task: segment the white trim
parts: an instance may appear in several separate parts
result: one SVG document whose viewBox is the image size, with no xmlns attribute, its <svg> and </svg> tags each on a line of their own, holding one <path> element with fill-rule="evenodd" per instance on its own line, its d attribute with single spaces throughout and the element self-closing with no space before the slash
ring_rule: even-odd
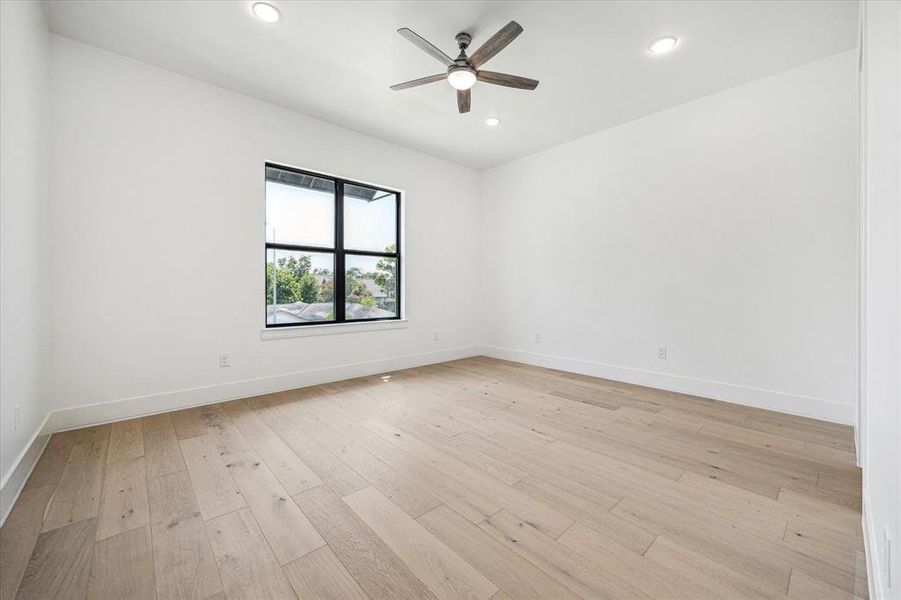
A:
<svg viewBox="0 0 901 600">
<path fill-rule="evenodd" d="M 25 484 L 43 452 L 49 439 L 49 435 L 43 433 L 50 416 L 49 412 L 28 442 L 0 481 L 0 526 L 2 526 L 20 494 Z"/>
<path fill-rule="evenodd" d="M 478 355 L 478 346 L 467 346 L 438 351 L 356 363 L 286 374 L 191 388 L 80 406 L 52 411 L 44 429 L 46 433 L 62 431 L 203 405 L 353 378 L 454 360 Z"/>
<path fill-rule="evenodd" d="M 871 518 L 871 512 L 869 508 L 867 489 L 864 487 L 862 497 L 862 525 L 864 541 L 864 549 L 866 562 L 869 599 L 874 600 L 884 600 L 880 593 L 883 589 L 882 572 L 879 563 L 879 540 L 876 536 L 876 530 Z"/>
<path fill-rule="evenodd" d="M 282 339 L 289 338 L 366 332 L 370 331 L 404 329 L 408 327 L 408 321 L 404 319 L 382 321 L 339 323 L 315 325 L 302 325 L 294 327 L 263 328 L 260 335 L 261 340 Z"/>
<path fill-rule="evenodd" d="M 742 405 L 802 416 L 848 425 L 855 425 L 857 407 L 853 404 L 847 404 L 795 394 L 708 380 L 570 358 L 491 346 L 482 346 L 482 354 L 491 357 L 629 383 L 729 402 Z"/>
</svg>

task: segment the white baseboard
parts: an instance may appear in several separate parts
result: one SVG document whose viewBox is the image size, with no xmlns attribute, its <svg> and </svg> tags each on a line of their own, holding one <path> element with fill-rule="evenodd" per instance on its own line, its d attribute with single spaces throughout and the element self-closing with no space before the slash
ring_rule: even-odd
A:
<svg viewBox="0 0 901 600">
<path fill-rule="evenodd" d="M 570 372 L 635 384 L 770 410 L 853 426 L 856 422 L 857 405 L 839 403 L 821 399 L 793 394 L 683 376 L 674 375 L 576 359 L 491 346 L 482 346 L 481 355 Z"/>
<path fill-rule="evenodd" d="M 44 433 L 51 433 L 198 406 L 336 381 L 454 360 L 477 355 L 480 351 L 477 345 L 438 351 L 343 365 L 326 368 L 185 389 L 80 406 L 52 411 L 44 428 Z"/>
<path fill-rule="evenodd" d="M 50 436 L 44 432 L 49 417 L 48 413 L 41 425 L 37 428 L 29 441 L 0 481 L 0 527 L 4 523 L 15 502 L 18 498 L 27 480 L 42 454 Z"/>
<path fill-rule="evenodd" d="M 889 597 L 883 594 L 885 587 L 882 578 L 882 571 L 878 555 L 881 537 L 877 535 L 877 531 L 872 519 L 872 514 L 869 508 L 867 488 L 863 488 L 862 501 L 862 523 L 867 572 L 868 591 L 870 600 L 889 600 Z"/>
</svg>

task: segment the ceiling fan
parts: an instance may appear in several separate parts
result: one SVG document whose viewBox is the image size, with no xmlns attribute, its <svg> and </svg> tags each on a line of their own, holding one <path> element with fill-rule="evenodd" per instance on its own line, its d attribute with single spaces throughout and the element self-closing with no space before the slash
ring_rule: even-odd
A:
<svg viewBox="0 0 901 600">
<path fill-rule="evenodd" d="M 481 67 L 513 41 L 524 30 L 517 22 L 511 21 L 490 38 L 468 58 L 465 52 L 471 42 L 471 35 L 462 31 L 455 36 L 460 52 L 456 59 L 452 59 L 438 48 L 408 28 L 397 29 L 399 34 L 428 54 L 443 63 L 447 68 L 447 72 L 420 78 L 390 86 L 392 90 L 398 91 L 431 83 L 446 79 L 457 91 L 457 105 L 460 113 L 470 112 L 471 102 L 471 89 L 477 81 L 519 89 L 535 90 L 539 82 L 533 79 L 496 72 L 481 70 Z"/>
</svg>

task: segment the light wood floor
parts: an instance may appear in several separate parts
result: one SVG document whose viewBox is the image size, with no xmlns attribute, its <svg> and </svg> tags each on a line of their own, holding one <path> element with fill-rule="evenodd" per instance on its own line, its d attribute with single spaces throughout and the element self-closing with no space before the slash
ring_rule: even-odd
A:
<svg viewBox="0 0 901 600">
<path fill-rule="evenodd" d="M 488 599 L 705 598 L 865 598 L 866 580 L 860 530 L 860 476 L 848 427 L 613 382 L 483 358 L 476 358 L 101 426 L 54 435 L 0 535 L 0 597 L 5 599 L 334 598 L 338 599 L 471 598 Z"/>
</svg>

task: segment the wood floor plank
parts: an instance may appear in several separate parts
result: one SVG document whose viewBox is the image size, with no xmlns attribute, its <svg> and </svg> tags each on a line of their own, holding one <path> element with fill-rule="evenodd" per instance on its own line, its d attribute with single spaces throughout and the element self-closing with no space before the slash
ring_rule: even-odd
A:
<svg viewBox="0 0 901 600">
<path fill-rule="evenodd" d="M 856 554 L 855 585 L 854 594 L 860 598 L 868 598 L 869 594 L 868 567 L 865 552 L 862 548 Z"/>
<path fill-rule="evenodd" d="M 225 412 L 225 403 L 217 403 L 199 406 L 194 409 L 200 420 L 201 425 L 208 433 L 228 435 L 232 425 Z"/>
<path fill-rule="evenodd" d="M 40 458 L 35 466 L 24 487 L 51 485 L 55 485 L 59 482 L 76 441 L 74 431 L 65 432 L 52 434 Z"/>
<path fill-rule="evenodd" d="M 436 599 L 434 595 L 388 547 L 350 508 L 327 487 L 321 486 L 296 495 L 295 499 L 325 539 L 332 550 L 371 600 Z"/>
<path fill-rule="evenodd" d="M 484 531 L 540 568 L 574 592 L 586 598 L 630 598 L 643 599 L 650 598 L 630 583 L 607 571 L 603 570 L 595 563 L 539 532 L 514 515 L 502 510 L 479 525 Z"/>
<path fill-rule="evenodd" d="M 440 450 L 449 454 L 454 458 L 480 471 L 487 476 L 511 486 L 527 476 L 526 472 L 484 453 L 468 444 L 460 434 L 450 437 L 435 434 L 414 420 L 400 422 L 399 427 L 406 430 Z"/>
<path fill-rule="evenodd" d="M 769 543 L 748 533 L 736 532 L 736 527 L 725 519 L 710 515 L 700 518 L 666 504 L 650 499 L 626 498 L 613 509 L 614 514 L 629 519 L 643 527 L 651 529 L 662 535 L 666 535 L 679 544 L 730 568 L 742 575 L 746 583 L 766 593 L 786 593 L 791 566 L 777 557 L 775 542 Z M 744 540 L 742 544 L 734 544 L 736 538 Z"/>
<path fill-rule="evenodd" d="M 824 489 L 843 493 L 851 497 L 860 498 L 862 491 L 862 486 L 861 471 L 856 469 L 844 475 L 838 475 L 830 473 L 820 473 L 817 479 L 816 486 Z"/>
<path fill-rule="evenodd" d="M 789 519 L 800 517 L 800 512 L 785 503 L 781 503 L 774 499 L 731 485 L 716 478 L 701 476 L 691 472 L 685 472 L 678 482 L 702 493 L 713 502 L 720 503 L 744 505 L 744 510 L 740 513 L 732 513 L 737 518 L 739 514 L 748 515 L 755 513 L 754 520 L 769 520 L 782 525 L 784 534 L 784 525 Z"/>
<path fill-rule="evenodd" d="M 85 519 L 96 517 L 98 513 L 108 442 L 108 426 L 105 435 L 93 437 L 73 446 L 64 470 L 48 507 L 42 531 L 47 531 Z"/>
<path fill-rule="evenodd" d="M 250 510 L 259 525 L 264 536 L 280 564 L 286 564 L 325 544 L 322 538 L 288 493 L 258 456 L 250 450 L 236 454 L 225 454 L 223 458 Z"/>
<path fill-rule="evenodd" d="M 469 445 L 458 437 L 454 437 L 449 442 L 448 446 L 457 458 L 474 467 L 481 469 L 485 474 L 506 484 L 513 486 L 527 476 L 528 473 L 491 456 Z"/>
<path fill-rule="evenodd" d="M 475 525 L 471 523 L 446 506 L 442 505 L 419 517 L 418 521 L 464 559 L 513 597 L 522 600 L 542 600 L 552 598 L 556 600 L 575 600 L 578 596 L 530 562 L 512 551 Z"/>
<path fill-rule="evenodd" d="M 0 598 L 13 598 L 23 576 L 42 529 L 44 514 L 54 490 L 53 483 L 36 486 L 25 486 L 0 531 Z"/>
<path fill-rule="evenodd" d="M 219 455 L 219 451 L 213 438 L 207 434 L 180 440 L 182 451 L 193 486 L 194 493 L 204 520 L 209 520 L 237 509 L 246 506 L 245 501 L 226 466 Z"/>
<path fill-rule="evenodd" d="M 788 547 L 793 548 L 806 555 L 823 561 L 840 569 L 845 569 L 851 571 L 855 562 L 857 550 L 862 547 L 862 536 L 854 535 L 849 535 L 847 531 L 833 530 L 823 525 L 799 519 L 788 520 L 784 537 Z"/>
<path fill-rule="evenodd" d="M 543 477 L 531 475 L 513 486 L 521 491 L 554 507 L 571 518 L 588 526 L 636 553 L 643 554 L 655 539 L 656 534 L 612 513 L 608 510 L 616 504 L 605 506 L 592 501 L 598 496 L 589 491 L 582 494 L 575 494 L 557 485 Z"/>
<path fill-rule="evenodd" d="M 716 561 L 682 547 L 663 536 L 659 536 L 645 554 L 647 558 L 674 571 L 703 586 L 723 599 L 738 598 L 750 600 L 763 600 L 782 596 L 778 592 L 764 593 L 747 584 L 739 574 Z"/>
<path fill-rule="evenodd" d="M 151 544 L 150 527 L 145 525 L 102 540 L 95 545 L 91 570 L 88 585 L 87 598 L 99 600 L 156 600 Z"/>
<path fill-rule="evenodd" d="M 295 599 L 296 596 L 275 556 L 272 552 L 250 511 L 245 507 L 208 521 L 206 526 L 212 548 L 222 579 L 227 597 L 266 600 L 282 600 Z"/>
<path fill-rule="evenodd" d="M 844 506 L 832 503 L 820 498 L 814 497 L 791 489 L 781 489 L 778 499 L 778 503 L 807 515 L 812 515 L 821 520 L 832 524 L 837 528 L 852 529 L 856 531 L 860 524 L 860 511 Z"/>
<path fill-rule="evenodd" d="M 159 413 L 159 414 L 147 416 L 141 418 L 142 426 L 144 433 L 165 429 L 174 428 L 172 417 L 172 413 Z"/>
<path fill-rule="evenodd" d="M 772 448 L 795 452 L 802 452 L 804 443 L 802 441 L 742 427 L 735 425 L 713 421 L 714 422 L 705 422 L 699 431 L 732 441 L 737 441 L 741 443 L 762 448 Z"/>
<path fill-rule="evenodd" d="M 225 404 L 224 408 L 228 416 L 251 446 L 262 459 L 288 492 L 292 495 L 321 484 L 321 480 L 244 402 L 238 401 Z"/>
<path fill-rule="evenodd" d="M 482 575 L 431 533 L 372 487 L 368 487 L 344 497 L 344 501 L 407 565 L 432 591 L 437 597 L 443 600 L 474 598 L 488 599 L 498 590 L 497 586 Z"/>
<path fill-rule="evenodd" d="M 708 503 L 706 495 L 661 475 L 607 456 L 600 452 L 594 452 L 562 442 L 555 442 L 544 447 L 539 455 L 527 449 L 513 449 L 526 464 L 530 462 L 543 470 L 539 471 L 542 475 L 555 472 L 563 476 L 561 486 L 572 487 L 572 482 L 589 486 L 610 496 L 617 495 L 631 497 L 636 499 L 657 498 L 671 505 L 682 505 L 684 510 L 695 512 L 696 517 L 702 517 L 711 511 L 736 522 L 737 526 L 754 533 L 764 532 L 779 540 L 784 532 L 784 523 L 760 515 L 737 502 Z"/>
<path fill-rule="evenodd" d="M 96 518 L 82 520 L 42 533 L 38 540 L 18 591 L 17 600 L 79 599 L 85 597 L 93 554 L 96 523 Z"/>
<path fill-rule="evenodd" d="M 502 507 L 492 499 L 455 480 L 446 477 L 439 471 L 400 448 L 396 448 L 380 455 L 379 458 L 396 471 L 428 490 L 441 501 L 450 506 L 473 523 L 479 523 Z"/>
<path fill-rule="evenodd" d="M 125 421 L 120 421 L 111 424 L 109 449 L 106 463 L 113 463 L 137 458 L 144 455 L 142 419 L 132 419 Z"/>
<path fill-rule="evenodd" d="M 322 429 L 310 428 L 304 430 L 312 437 L 330 450 L 383 494 L 410 515 L 416 517 L 441 504 L 440 500 L 426 489 L 394 469 L 363 447 L 344 437 L 344 433 L 328 426 Z"/>
<path fill-rule="evenodd" d="M 186 469 L 179 440 L 173 428 L 162 428 L 144 432 L 144 444 L 147 478 L 150 479 Z"/>
<path fill-rule="evenodd" d="M 636 499 L 628 497 L 613 509 L 614 513 L 660 528 L 658 532 L 670 535 L 675 541 L 728 566 L 745 575 L 747 583 L 766 592 L 786 593 L 791 568 L 798 568 L 832 585 L 853 592 L 858 584 L 853 568 L 840 568 L 823 560 L 800 551 L 782 538 L 775 539 L 741 527 L 740 524 L 712 513 L 701 516 L 693 515 L 681 508 L 669 506 L 649 498 Z M 736 532 L 740 536 L 741 544 L 735 544 Z"/>
<path fill-rule="evenodd" d="M 365 425 L 387 433 L 397 440 L 400 448 L 440 471 L 445 478 L 449 478 L 457 482 L 461 489 L 475 489 L 479 492 L 468 496 L 475 503 L 489 496 L 492 502 L 521 516 L 536 528 L 546 533 L 552 537 L 556 537 L 570 526 L 573 521 L 547 505 L 491 477 L 448 454 L 409 434 L 404 430 L 395 428 L 386 423 L 375 420 L 368 420 Z"/>
<path fill-rule="evenodd" d="M 284 570 L 288 579 L 300 599 L 306 598 L 322 600 L 369 600 L 367 596 L 328 546 L 323 546 L 284 566 Z"/>
<path fill-rule="evenodd" d="M 337 494 L 342 496 L 370 485 L 367 481 L 332 453 L 318 444 L 312 443 L 310 439 L 294 421 L 291 412 L 285 410 L 282 404 L 267 403 L 265 407 L 260 409 L 259 414 L 263 420 L 320 479 Z"/>
<path fill-rule="evenodd" d="M 199 507 L 195 498 L 190 478 L 187 471 L 179 471 L 149 480 L 148 485 L 149 489 L 153 559 L 157 597 L 161 600 L 179 600 L 216 598 L 223 593 L 223 587 L 210 545 Z"/>
<path fill-rule="evenodd" d="M 355 420 L 359 418 L 354 412 L 351 419 L 339 405 L 340 397 L 333 396 L 325 399 L 317 399 L 309 405 L 320 422 L 336 432 L 342 439 L 351 439 L 360 447 L 374 454 L 387 450 L 395 445 L 394 441 L 385 441 L 372 433 Z"/>
<path fill-rule="evenodd" d="M 197 409 L 195 408 L 190 408 L 170 413 L 173 426 L 179 440 L 183 440 L 203 435 L 208 433 L 207 429 L 203 422 Z"/>
<path fill-rule="evenodd" d="M 461 438 L 466 437 L 469 444 L 479 448 L 485 453 L 517 466 L 530 474 L 528 478 L 533 485 L 532 487 L 543 485 L 564 492 L 569 495 L 588 499 L 593 503 L 608 508 L 615 506 L 623 497 L 622 490 L 618 489 L 611 490 L 609 486 L 594 486 L 586 479 L 571 476 L 560 462 L 542 459 L 540 449 L 524 445 L 504 434 L 496 434 L 487 438 L 468 433 L 457 436 Z M 542 499 L 542 495 L 532 490 L 530 495 L 538 499 Z M 520 489 L 525 485 L 524 480 L 513 487 Z M 562 507 L 552 502 L 550 504 L 562 511 Z"/>
<path fill-rule="evenodd" d="M 141 457 L 107 465 L 99 509 L 96 535 L 97 541 L 149 524 L 149 510 L 146 478 L 145 459 Z"/>
<path fill-rule="evenodd" d="M 797 569 L 793 569 L 791 579 L 788 596 L 793 600 L 822 600 L 827 598 L 833 600 L 859 600 L 860 597 L 816 579 Z"/>
<path fill-rule="evenodd" d="M 667 567 L 651 561 L 642 555 L 634 552 L 589 527 L 576 523 L 559 537 L 557 541 L 596 563 L 602 568 L 613 572 L 653 598 L 702 598 L 715 596 L 713 592 L 680 573 Z"/>
<path fill-rule="evenodd" d="M 855 453 L 847 450 L 840 450 L 819 445 L 805 442 L 801 453 L 803 456 L 829 464 L 842 465 L 853 468 L 857 466 L 857 461 Z"/>
</svg>

